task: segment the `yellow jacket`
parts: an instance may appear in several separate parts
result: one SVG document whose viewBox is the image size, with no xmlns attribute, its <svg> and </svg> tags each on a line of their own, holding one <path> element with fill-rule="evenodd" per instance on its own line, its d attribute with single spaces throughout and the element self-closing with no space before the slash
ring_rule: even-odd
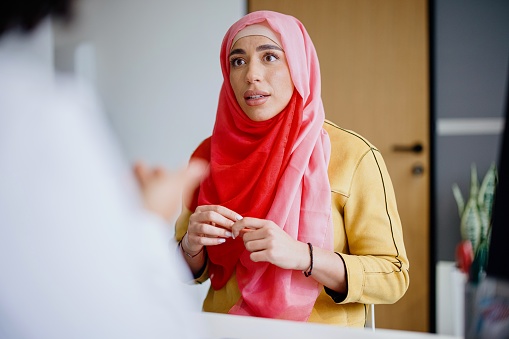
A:
<svg viewBox="0 0 509 339">
<path fill-rule="evenodd" d="M 330 136 L 331 144 L 331 156 L 328 172 L 331 188 L 334 231 L 334 249 L 342 258 L 346 268 L 348 291 L 346 296 L 324 288 L 318 297 L 308 321 L 346 326 L 363 327 L 366 320 L 366 304 L 381 304 L 394 303 L 402 297 L 408 288 L 409 280 L 409 265 L 403 241 L 402 229 L 391 180 L 380 152 L 372 145 L 358 134 L 341 128 L 327 120 L 323 126 Z M 210 289 L 203 305 L 203 310 L 208 312 L 227 313 L 241 296 L 234 273 L 225 286 L 219 290 Z M 190 211 L 185 208 L 176 223 L 176 240 L 180 241 L 187 229 Z M 203 274 L 195 280 L 199 284 L 209 278 L 206 266 Z"/>
</svg>

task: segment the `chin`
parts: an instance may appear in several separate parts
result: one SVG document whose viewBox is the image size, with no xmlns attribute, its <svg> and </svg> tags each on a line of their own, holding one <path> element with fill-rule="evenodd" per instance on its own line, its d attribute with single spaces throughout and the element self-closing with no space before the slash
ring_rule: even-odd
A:
<svg viewBox="0 0 509 339">
<path fill-rule="evenodd" d="M 270 119 L 277 115 L 279 113 L 265 112 L 254 112 L 245 114 L 253 121 L 257 121 L 257 122 L 261 121 L 265 121 Z"/>
</svg>

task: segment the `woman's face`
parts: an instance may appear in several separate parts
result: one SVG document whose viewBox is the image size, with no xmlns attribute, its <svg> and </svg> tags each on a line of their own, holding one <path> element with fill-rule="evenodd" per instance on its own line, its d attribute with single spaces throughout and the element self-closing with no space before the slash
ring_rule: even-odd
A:
<svg viewBox="0 0 509 339">
<path fill-rule="evenodd" d="M 230 80 L 236 99 L 244 113 L 253 121 L 264 121 L 270 119 L 280 113 L 288 104 L 292 96 L 294 87 L 284 51 L 270 39 L 264 36 L 255 35 L 243 37 L 236 41 L 231 50 L 229 58 L 230 64 Z"/>
</svg>

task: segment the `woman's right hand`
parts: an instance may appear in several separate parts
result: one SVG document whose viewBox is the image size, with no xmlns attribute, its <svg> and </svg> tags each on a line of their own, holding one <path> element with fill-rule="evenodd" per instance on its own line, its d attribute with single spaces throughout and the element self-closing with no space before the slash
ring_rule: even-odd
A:
<svg viewBox="0 0 509 339">
<path fill-rule="evenodd" d="M 197 207 L 194 213 L 190 216 L 187 234 L 185 244 L 186 246 L 185 251 L 191 253 L 197 253 L 202 250 L 203 246 L 209 246 L 218 245 L 224 243 L 226 238 L 232 237 L 231 228 L 236 221 L 242 220 L 242 216 L 235 212 L 223 206 L 217 205 L 203 205 Z"/>
</svg>

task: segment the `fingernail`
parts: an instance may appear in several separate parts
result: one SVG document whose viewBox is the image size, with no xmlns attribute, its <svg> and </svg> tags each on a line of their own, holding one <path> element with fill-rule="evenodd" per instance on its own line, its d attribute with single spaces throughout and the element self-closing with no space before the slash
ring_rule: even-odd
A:
<svg viewBox="0 0 509 339">
<path fill-rule="evenodd" d="M 239 221 L 243 219 L 243 217 L 239 215 L 238 215 L 237 214 L 236 219 Z"/>
<path fill-rule="evenodd" d="M 232 233 L 228 231 L 226 231 L 225 236 L 228 237 L 232 237 Z"/>
<path fill-rule="evenodd" d="M 236 234 L 232 233 L 232 239 L 235 239 L 235 235 Z"/>
<path fill-rule="evenodd" d="M 218 238 L 218 243 L 220 244 L 225 242 L 227 240 L 223 238 Z"/>
</svg>

